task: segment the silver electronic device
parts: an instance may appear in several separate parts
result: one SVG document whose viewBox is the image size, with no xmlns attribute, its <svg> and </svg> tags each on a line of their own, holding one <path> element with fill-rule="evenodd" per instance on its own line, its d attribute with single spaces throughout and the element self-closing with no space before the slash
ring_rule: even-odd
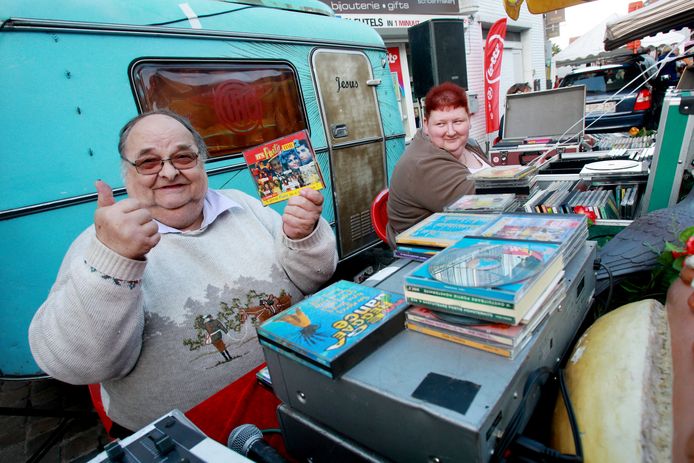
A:
<svg viewBox="0 0 694 463">
<path fill-rule="evenodd" d="M 565 269 L 567 294 L 558 309 L 539 327 L 526 347 L 512 360 L 405 329 L 337 379 L 332 379 L 270 350 L 265 350 L 274 391 L 284 403 L 278 408 L 287 450 L 297 457 L 309 458 L 315 462 L 363 461 L 436 462 L 487 462 L 497 451 L 508 426 L 525 399 L 527 410 L 533 410 L 540 398 L 537 390 L 524 399 L 523 390 L 530 374 L 544 366 L 555 370 L 567 353 L 591 304 L 595 285 L 593 265 L 596 249 L 595 243 L 587 241 Z M 418 264 L 400 260 L 393 268 L 383 270 L 364 282 L 387 290 L 402 292 L 402 277 Z M 529 411 L 520 424 L 524 427 L 530 417 Z"/>
<path fill-rule="evenodd" d="M 175 409 L 124 439 L 111 442 L 105 446 L 105 450 L 92 459 L 90 463 L 112 462 L 125 463 L 182 462 L 195 463 L 246 463 L 252 461 L 208 437 L 179 410 Z"/>
</svg>

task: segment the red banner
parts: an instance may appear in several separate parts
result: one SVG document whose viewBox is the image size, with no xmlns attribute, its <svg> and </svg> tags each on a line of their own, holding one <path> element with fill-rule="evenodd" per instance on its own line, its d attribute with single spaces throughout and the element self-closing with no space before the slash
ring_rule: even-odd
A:
<svg viewBox="0 0 694 463">
<path fill-rule="evenodd" d="M 486 134 L 498 130 L 500 114 L 499 111 L 499 83 L 501 75 L 501 66 L 504 42 L 506 31 L 506 18 L 502 18 L 492 25 L 488 33 L 485 48 L 484 69 L 485 83 Z"/>
</svg>

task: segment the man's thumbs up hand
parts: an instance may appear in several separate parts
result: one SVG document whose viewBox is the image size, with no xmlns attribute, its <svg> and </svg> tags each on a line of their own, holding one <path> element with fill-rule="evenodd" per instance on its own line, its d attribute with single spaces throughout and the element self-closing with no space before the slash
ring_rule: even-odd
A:
<svg viewBox="0 0 694 463">
<path fill-rule="evenodd" d="M 149 210 L 133 197 L 117 202 L 115 201 L 111 187 L 99 179 L 95 184 L 98 196 L 94 220 L 97 238 L 105 245 L 116 253 L 131 259 L 144 260 L 145 256 L 159 241 L 161 237 L 158 231 L 158 225 L 153 219 Z"/>
<path fill-rule="evenodd" d="M 103 207 L 110 206 L 115 204 L 115 200 L 113 196 L 112 188 L 107 184 L 101 180 L 97 180 L 95 184 L 97 190 L 98 196 L 97 203 L 98 207 Z"/>
</svg>

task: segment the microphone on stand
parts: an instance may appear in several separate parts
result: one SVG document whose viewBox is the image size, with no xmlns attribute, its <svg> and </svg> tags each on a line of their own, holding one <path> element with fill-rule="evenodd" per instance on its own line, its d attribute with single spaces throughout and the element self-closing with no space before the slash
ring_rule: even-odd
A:
<svg viewBox="0 0 694 463">
<path fill-rule="evenodd" d="M 287 463 L 285 459 L 271 446 L 263 439 L 263 435 L 259 428 L 252 424 L 244 424 L 237 427 L 230 433 L 227 444 L 230 449 L 244 456 L 257 463 Z"/>
</svg>

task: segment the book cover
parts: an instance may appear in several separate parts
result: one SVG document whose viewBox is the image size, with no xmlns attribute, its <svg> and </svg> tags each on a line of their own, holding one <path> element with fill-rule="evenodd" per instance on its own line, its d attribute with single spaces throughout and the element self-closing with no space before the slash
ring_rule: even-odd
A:
<svg viewBox="0 0 694 463">
<path fill-rule="evenodd" d="M 444 248 L 456 242 L 465 236 L 479 233 L 496 220 L 499 216 L 495 214 L 472 214 L 450 213 L 435 213 L 396 236 L 396 244 L 408 244 Z"/>
<path fill-rule="evenodd" d="M 346 281 L 338 281 L 267 320 L 258 329 L 258 338 L 261 344 L 328 376 L 334 378 L 339 376 L 403 328 L 404 310 L 407 305 L 405 298 L 399 294 Z"/>
<path fill-rule="evenodd" d="M 480 211 L 503 212 L 513 204 L 515 200 L 515 194 L 507 193 L 505 194 L 493 194 L 471 195 L 463 195 L 451 204 L 444 207 L 444 212 L 475 211 Z"/>
<path fill-rule="evenodd" d="M 243 151 L 244 158 L 254 180 L 262 203 L 264 206 L 286 200 L 293 196 L 298 195 L 300 190 L 304 188 L 311 188 L 317 190 L 323 189 L 325 184 L 306 130 L 302 130 Z"/>
</svg>

